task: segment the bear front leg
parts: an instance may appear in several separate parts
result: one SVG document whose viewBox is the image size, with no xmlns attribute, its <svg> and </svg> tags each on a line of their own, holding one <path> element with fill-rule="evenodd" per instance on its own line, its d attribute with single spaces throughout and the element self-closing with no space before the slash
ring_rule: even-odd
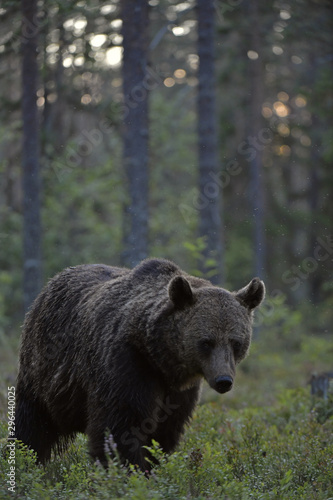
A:
<svg viewBox="0 0 333 500">
<path fill-rule="evenodd" d="M 19 382 L 17 393 L 15 421 L 15 436 L 17 440 L 21 441 L 36 452 L 38 462 L 45 463 L 50 460 L 52 448 L 56 448 L 56 446 L 59 442 L 60 436 L 55 427 L 48 411 L 44 404 L 40 400 L 30 393 L 28 389 L 23 388 Z"/>
<path fill-rule="evenodd" d="M 185 391 L 174 391 L 170 392 L 163 402 L 159 402 L 159 407 L 158 426 L 156 430 L 152 435 L 151 438 L 158 442 L 165 453 L 170 453 L 174 451 L 180 440 L 184 432 L 185 426 L 189 421 L 199 398 L 200 388 L 199 386 L 197 387 L 193 387 Z"/>
<path fill-rule="evenodd" d="M 111 433 L 117 446 L 117 450 L 123 463 L 132 464 L 143 471 L 151 470 L 151 465 L 147 460 L 148 454 L 144 446 L 150 445 L 152 433 L 156 430 L 157 425 L 154 419 L 154 410 L 156 406 L 156 401 L 163 394 L 155 377 L 151 376 L 151 368 L 141 354 L 128 343 L 123 343 L 114 349 L 114 353 L 108 361 L 110 386 L 108 394 L 97 378 L 94 389 L 89 391 L 88 412 L 88 424 L 86 432 L 89 436 L 90 452 L 93 457 L 98 457 L 103 464 L 107 466 L 107 459 L 105 453 L 105 432 Z"/>
<path fill-rule="evenodd" d="M 133 425 L 129 427 L 122 425 L 111 428 L 110 432 L 113 444 L 111 445 L 107 435 L 110 426 L 106 425 L 105 428 L 86 430 L 89 437 L 89 453 L 94 459 L 98 459 L 103 466 L 107 468 L 108 462 L 108 455 L 113 459 L 115 455 L 115 451 L 118 453 L 123 464 L 127 465 L 131 464 L 137 467 L 144 472 L 151 469 L 151 465 L 145 460 L 147 453 L 143 446 L 147 445 L 147 440 L 140 434 L 140 426 L 136 425 L 138 423 L 133 421 Z"/>
<path fill-rule="evenodd" d="M 89 451 L 92 457 L 99 460 L 106 468 L 108 459 L 107 454 L 114 456 L 114 452 L 111 445 L 106 443 L 106 439 L 111 433 L 116 450 L 119 455 L 122 462 L 127 465 L 132 464 L 144 472 L 152 469 L 150 464 L 146 459 L 148 454 L 144 446 L 150 445 L 151 429 L 151 425 L 155 425 L 151 417 L 154 406 L 154 402 L 153 395 L 149 392 L 145 395 L 141 393 L 141 397 L 139 397 L 140 391 L 137 383 L 135 392 L 132 397 L 125 398 L 125 390 L 119 397 L 113 398 L 109 401 L 107 406 L 100 404 L 101 400 L 94 400 L 91 404 L 90 408 L 94 408 L 89 419 L 86 433 L 89 438 Z"/>
</svg>

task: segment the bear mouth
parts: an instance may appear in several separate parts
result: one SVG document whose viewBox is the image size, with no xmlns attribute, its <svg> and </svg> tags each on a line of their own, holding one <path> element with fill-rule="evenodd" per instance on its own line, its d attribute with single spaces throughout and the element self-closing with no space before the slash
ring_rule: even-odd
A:
<svg viewBox="0 0 333 500">
<path fill-rule="evenodd" d="M 221 389 L 215 388 L 213 389 L 217 392 L 221 394 L 227 393 L 227 392 L 231 391 L 232 387 L 232 386 L 229 388 Z"/>
<path fill-rule="evenodd" d="M 180 391 L 184 391 L 193 387 L 200 385 L 202 381 L 203 377 L 202 375 L 195 375 L 182 384 L 179 389 Z"/>
</svg>

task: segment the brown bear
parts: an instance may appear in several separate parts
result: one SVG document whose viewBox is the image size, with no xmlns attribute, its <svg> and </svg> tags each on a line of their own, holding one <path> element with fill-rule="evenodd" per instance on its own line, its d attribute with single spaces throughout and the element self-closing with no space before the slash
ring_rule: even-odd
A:
<svg viewBox="0 0 333 500">
<path fill-rule="evenodd" d="M 16 438 L 35 450 L 39 462 L 50 460 L 51 450 L 61 452 L 79 431 L 88 435 L 90 454 L 106 465 L 105 436 L 111 433 L 123 463 L 134 464 L 144 471 L 149 471 L 151 467 L 146 448 L 154 438 L 168 454 L 175 449 L 197 403 L 203 377 L 218 393 L 225 393 L 233 387 L 236 366 L 246 355 L 250 346 L 253 311 L 264 299 L 265 289 L 263 282 L 256 278 L 240 291 L 232 293 L 205 280 L 188 275 L 172 262 L 162 259 L 147 259 L 132 270 L 95 264 L 67 268 L 51 279 L 37 298 L 26 317 L 23 329 L 17 386 L 16 421 Z"/>
</svg>

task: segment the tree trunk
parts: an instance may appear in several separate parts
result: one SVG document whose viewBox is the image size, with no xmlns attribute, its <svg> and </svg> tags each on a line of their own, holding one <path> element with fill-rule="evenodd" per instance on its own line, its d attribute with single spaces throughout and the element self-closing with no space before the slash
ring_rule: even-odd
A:
<svg viewBox="0 0 333 500">
<path fill-rule="evenodd" d="M 38 31 L 37 10 L 37 0 L 22 0 L 22 107 L 23 129 L 22 173 L 23 191 L 23 248 L 24 270 L 23 281 L 24 307 L 26 312 L 40 290 L 42 279 L 41 256 L 41 233 L 40 210 L 40 183 L 39 160 L 39 141 L 38 116 L 36 98 L 38 71 L 37 58 L 38 49 L 37 38 Z"/>
<path fill-rule="evenodd" d="M 124 164 L 128 187 L 129 202 L 124 211 L 124 245 L 123 260 L 125 265 L 134 266 L 148 255 L 148 182 L 149 178 L 148 171 L 148 93 L 149 85 L 146 84 L 148 75 L 147 71 L 148 55 L 148 26 L 149 20 L 147 0 L 122 0 L 123 38 L 123 56 L 124 130 Z"/>
<path fill-rule="evenodd" d="M 250 93 L 249 134 L 254 139 L 255 149 L 254 158 L 250 161 L 251 173 L 251 187 L 250 191 L 252 214 L 254 227 L 253 229 L 254 251 L 254 273 L 263 279 L 265 278 L 266 246 L 264 214 L 265 210 L 262 153 L 263 146 L 260 142 L 260 132 L 263 128 L 263 124 L 261 110 L 263 102 L 264 87 L 263 86 L 264 78 L 262 64 L 262 57 L 260 53 L 260 30 L 258 6 L 258 0 L 249 0 L 249 11 L 251 23 L 251 30 L 250 34 L 251 44 L 251 49 L 259 55 L 258 59 L 249 59 L 250 85 L 251 95 Z"/>
<path fill-rule="evenodd" d="M 308 255 L 312 255 L 317 242 L 318 234 L 318 213 L 320 194 L 320 189 L 319 166 L 321 162 L 321 157 L 322 139 L 324 130 L 319 117 L 315 110 L 312 113 L 311 138 L 312 142 L 309 172 L 308 202 L 311 215 L 308 248 Z M 322 280 L 323 276 L 319 271 L 309 274 L 308 284 L 309 283 L 308 297 L 312 304 L 319 304 L 322 299 L 321 294 Z M 308 75 L 309 80 L 308 84 L 310 88 L 315 86 L 316 81 L 318 77 L 318 70 L 315 57 L 312 55 L 310 59 L 310 66 L 311 70 Z"/>
<path fill-rule="evenodd" d="M 218 178 L 219 170 L 217 148 L 217 127 L 215 85 L 214 56 L 215 20 L 216 14 L 213 0 L 197 0 L 198 35 L 198 48 L 199 64 L 198 77 L 199 81 L 198 98 L 199 170 L 199 236 L 204 238 L 206 244 L 203 254 L 203 261 L 201 265 L 201 269 L 206 277 L 210 278 L 214 284 L 221 284 L 223 280 L 223 243 L 222 204 L 222 192 Z"/>
</svg>

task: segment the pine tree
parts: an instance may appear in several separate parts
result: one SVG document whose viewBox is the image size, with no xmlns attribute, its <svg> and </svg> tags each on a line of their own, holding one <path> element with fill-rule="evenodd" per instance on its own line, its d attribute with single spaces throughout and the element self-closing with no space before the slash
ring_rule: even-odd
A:
<svg viewBox="0 0 333 500">
<path fill-rule="evenodd" d="M 41 232 L 40 209 L 40 183 L 39 160 L 39 141 L 38 118 L 36 99 L 38 72 L 37 56 L 38 50 L 37 34 L 38 36 L 37 0 L 22 0 L 22 102 L 23 136 L 22 166 L 23 170 L 22 180 L 23 184 L 23 243 L 24 265 L 23 285 L 24 295 L 24 307 L 26 312 L 40 290 L 42 278 L 41 261 Z"/>
<path fill-rule="evenodd" d="M 199 81 L 198 96 L 199 172 L 199 200 L 200 205 L 199 216 L 199 236 L 205 239 L 205 247 L 203 254 L 202 272 L 216 284 L 221 284 L 223 275 L 223 266 L 222 262 L 223 256 L 223 228 L 221 214 L 221 190 L 218 180 L 217 135 L 217 122 L 215 88 L 214 56 L 215 22 L 216 13 L 213 0 L 198 0 L 197 5 L 198 29 L 198 48 L 199 64 L 198 77 Z"/>
<path fill-rule="evenodd" d="M 147 71 L 148 57 L 147 34 L 149 17 L 148 16 L 148 0 L 124 0 L 122 4 L 123 36 L 123 81 L 124 103 L 123 111 L 124 127 L 124 162 L 129 198 L 129 202 L 125 209 L 124 216 L 124 242 L 125 248 L 123 254 L 124 263 L 132 267 L 148 256 L 148 95 L 149 87 L 146 83 L 149 76 Z"/>
</svg>

